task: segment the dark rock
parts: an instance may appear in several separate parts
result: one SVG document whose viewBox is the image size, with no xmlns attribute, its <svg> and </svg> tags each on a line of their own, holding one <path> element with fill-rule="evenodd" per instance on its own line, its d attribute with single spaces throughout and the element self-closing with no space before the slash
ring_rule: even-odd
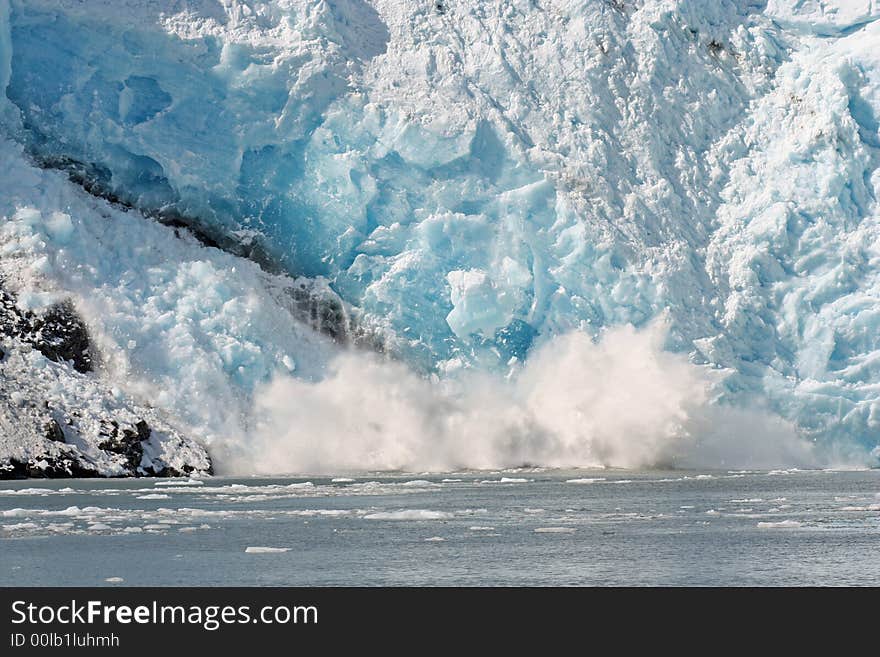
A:
<svg viewBox="0 0 880 657">
<path fill-rule="evenodd" d="M 348 315 L 341 301 L 337 298 L 301 283 L 296 286 L 288 289 L 288 293 L 292 299 L 293 303 L 291 309 L 293 316 L 309 325 L 314 330 L 328 336 L 337 343 L 344 344 L 349 343 L 353 336 L 353 321 Z"/>
<path fill-rule="evenodd" d="M 45 438 L 54 442 L 66 443 L 65 435 L 58 421 L 51 417 L 44 427 Z"/>
<path fill-rule="evenodd" d="M 40 458 L 40 466 L 33 459 L 26 462 L 11 459 L 8 464 L 0 465 L 0 480 L 36 478 L 94 478 L 100 475 L 94 468 L 85 467 L 79 460 L 66 455 L 60 456 L 44 456 Z"/>
<path fill-rule="evenodd" d="M 34 347 L 49 359 L 60 362 L 71 361 L 75 370 L 82 372 L 91 371 L 93 367 L 89 335 L 85 324 L 69 300 L 54 305 L 41 315 L 19 309 L 15 302 L 15 296 L 0 286 L 0 335 L 16 338 Z"/>
<path fill-rule="evenodd" d="M 49 308 L 44 315 L 35 321 L 35 326 L 40 337 L 39 341 L 35 346 L 48 358 L 58 361 L 71 361 L 75 369 L 80 372 L 87 372 L 92 370 L 93 366 L 88 331 L 83 321 L 76 312 L 71 302 L 67 300 Z"/>
<path fill-rule="evenodd" d="M 136 423 L 135 430 L 125 429 L 120 430 L 117 422 L 111 420 L 108 428 L 107 439 L 97 445 L 102 450 L 112 453 L 121 455 L 125 457 L 127 468 L 134 476 L 139 472 L 144 450 L 142 441 L 149 440 L 151 433 L 151 429 L 145 421 L 141 420 Z"/>
</svg>

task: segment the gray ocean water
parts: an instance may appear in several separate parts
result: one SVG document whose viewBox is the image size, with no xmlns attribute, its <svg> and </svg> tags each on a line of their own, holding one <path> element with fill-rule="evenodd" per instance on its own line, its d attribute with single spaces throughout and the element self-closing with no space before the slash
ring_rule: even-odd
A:
<svg viewBox="0 0 880 657">
<path fill-rule="evenodd" d="M 520 470 L 436 475 L 371 475 L 332 480 L 324 477 L 175 480 L 73 480 L 0 482 L 0 586 L 130 585 L 880 585 L 880 471 L 666 472 Z"/>
</svg>

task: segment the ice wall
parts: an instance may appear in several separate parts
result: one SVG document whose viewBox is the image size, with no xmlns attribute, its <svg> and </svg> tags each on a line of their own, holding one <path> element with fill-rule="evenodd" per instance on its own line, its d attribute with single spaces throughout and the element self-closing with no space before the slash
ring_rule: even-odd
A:
<svg viewBox="0 0 880 657">
<path fill-rule="evenodd" d="M 875 1 L 747 2 L 556 0 L 539 5 L 521 0 L 465 2 L 188 0 L 0 0 L 0 82 L 7 76 L 6 95 L 19 111 L 4 125 L 39 161 L 74 173 L 92 189 L 155 213 L 182 217 L 229 239 L 254 242 L 293 275 L 324 276 L 336 292 L 382 328 L 391 346 L 418 370 L 447 375 L 462 369 L 501 371 L 553 336 L 577 328 L 595 336 L 603 327 L 645 323 L 665 310 L 672 324 L 666 346 L 731 374 L 717 391 L 730 402 L 768 405 L 816 438 L 876 446 L 880 408 L 875 334 L 878 152 L 880 10 Z"/>
<path fill-rule="evenodd" d="M 736 68 L 768 66 L 759 55 L 741 64 L 719 44 L 769 40 L 760 28 L 746 29 L 747 10 L 729 2 L 707 9 L 648 6 L 636 12 L 607 2 L 560 3 L 552 12 L 531 11 L 529 3 L 447 4 L 441 12 L 431 3 L 307 2 L 303 3 L 133 2 L 120 3 L 12 2 L 13 73 L 7 94 L 23 111 L 31 148 L 49 162 L 72 158 L 112 193 L 143 207 L 173 207 L 212 226 L 260 240 L 295 274 L 328 275 L 344 297 L 379 317 L 430 366 L 452 359 L 522 357 L 540 330 L 647 320 L 673 296 L 676 306 L 692 305 L 694 271 L 687 250 L 706 235 L 709 166 L 702 157 L 712 137 L 727 130 L 742 110 L 747 94 Z M 686 71 L 691 84 L 680 85 L 679 71 Z M 677 279 L 675 290 L 656 288 Z"/>
</svg>

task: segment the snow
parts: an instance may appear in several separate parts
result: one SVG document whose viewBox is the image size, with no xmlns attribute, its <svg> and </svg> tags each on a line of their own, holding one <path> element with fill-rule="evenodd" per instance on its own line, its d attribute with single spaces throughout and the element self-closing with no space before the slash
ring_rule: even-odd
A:
<svg viewBox="0 0 880 657">
<path fill-rule="evenodd" d="M 5 459 L 12 458 L 24 463 L 35 460 L 37 464 L 44 463 L 47 456 L 62 459 L 74 458 L 80 463 L 109 476 L 125 474 L 127 465 L 126 457 L 102 450 L 98 447 L 108 437 L 111 421 L 123 429 L 135 433 L 135 424 L 145 421 L 150 433 L 142 443 L 143 455 L 136 466 L 159 470 L 167 466 L 181 470 L 192 467 L 205 469 L 209 467 L 208 457 L 201 446 L 182 435 L 180 431 L 167 423 L 166 416 L 140 404 L 132 395 L 112 395 L 105 383 L 48 359 L 36 351 L 19 343 L 6 342 L 5 349 L 14 348 L 0 363 L 0 465 Z M 47 419 L 54 421 L 63 433 L 65 443 L 50 441 L 45 437 Z"/>
<path fill-rule="evenodd" d="M 739 464 L 747 467 L 871 461 L 880 423 L 880 253 L 880 55 L 880 9 L 874 0 L 644 1 L 560 0 L 544 8 L 517 0 L 452 3 L 440 14 L 430 2 L 285 0 L 0 0 L 0 277 L 28 309 L 70 298 L 87 323 L 101 357 L 97 373 L 77 378 L 11 344 L 19 393 L 2 404 L 17 409 L 24 397 L 72 399 L 82 406 L 150 407 L 168 423 L 168 436 L 191 436 L 207 446 L 221 471 L 276 473 L 511 466 L 526 462 L 560 467 Z M 343 350 L 341 343 L 367 335 L 395 358 L 393 364 Z M 186 230 L 157 224 L 155 217 L 186 219 L 227 251 L 205 246 Z M 32 439 L 0 442 L 0 456 L 36 454 L 44 443 Z M 68 180 L 68 175 L 137 209 L 102 202 Z M 118 474 L 118 466 L 95 455 L 102 473 Z M 97 442 L 85 429 L 82 450 Z M 735 407 L 720 419 L 710 409 Z M 173 439 L 163 453 L 174 460 Z"/>
</svg>

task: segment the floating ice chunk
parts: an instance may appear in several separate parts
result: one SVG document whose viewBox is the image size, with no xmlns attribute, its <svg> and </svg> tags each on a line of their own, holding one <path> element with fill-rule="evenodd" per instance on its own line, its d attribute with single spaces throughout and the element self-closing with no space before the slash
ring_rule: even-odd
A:
<svg viewBox="0 0 880 657">
<path fill-rule="evenodd" d="M 496 527 L 488 526 L 472 526 L 468 528 L 470 529 L 468 530 L 478 532 L 487 531 L 494 531 Z"/>
<path fill-rule="evenodd" d="M 245 549 L 245 553 L 258 554 L 281 553 L 289 552 L 291 548 L 285 547 L 274 547 L 254 546 L 250 546 Z"/>
<path fill-rule="evenodd" d="M 200 480 L 189 479 L 185 480 L 168 479 L 154 482 L 154 486 L 169 487 L 198 486 L 203 486 L 204 482 Z"/>
<path fill-rule="evenodd" d="M 111 526 L 104 523 L 96 522 L 88 525 L 88 531 L 97 532 L 104 531 L 108 531 L 113 530 Z"/>
<path fill-rule="evenodd" d="M 565 483 L 570 484 L 590 484 L 599 482 L 607 480 L 603 477 L 598 477 L 596 478 L 578 478 L 566 480 Z"/>
<path fill-rule="evenodd" d="M 76 517 L 82 515 L 82 510 L 78 507 L 72 506 L 61 510 L 39 509 L 33 509 L 29 510 L 31 514 L 42 516 L 53 516 Z"/>
<path fill-rule="evenodd" d="M 147 500 L 161 500 L 170 499 L 170 496 L 165 494 L 144 494 L 146 495 L 136 496 L 136 499 Z"/>
<path fill-rule="evenodd" d="M 756 527 L 768 529 L 779 528 L 797 528 L 801 527 L 801 523 L 797 521 L 793 520 L 782 520 L 784 521 L 770 522 L 758 522 Z"/>
<path fill-rule="evenodd" d="M 35 523 L 29 522 L 24 523 L 20 523 L 6 524 L 2 525 L 3 529 L 7 531 L 14 531 L 35 530 L 40 527 Z"/>
<path fill-rule="evenodd" d="M 103 581 L 110 583 L 121 583 L 125 581 L 122 577 L 114 576 L 115 577 L 111 577 L 105 578 L 105 580 Z"/>
<path fill-rule="evenodd" d="M 369 520 L 442 520 L 454 518 L 454 514 L 446 512 L 417 509 L 405 510 L 385 512 L 378 512 L 366 514 L 363 518 Z"/>
<path fill-rule="evenodd" d="M 0 494 L 5 495 L 45 495 L 55 493 L 55 490 L 43 488 L 25 488 L 23 489 L 13 489 L 0 491 Z"/>
<path fill-rule="evenodd" d="M 574 533 L 577 529 L 570 527 L 542 527 L 534 529 L 534 533 L 554 533 L 567 534 Z"/>
<path fill-rule="evenodd" d="M 424 539 L 425 542 L 444 542 L 446 539 L 442 537 L 438 536 L 435 536 Z"/>
<path fill-rule="evenodd" d="M 339 478 L 334 478 L 330 481 L 333 483 L 351 483 L 356 481 L 355 479 L 344 477 L 337 477 Z"/>
</svg>

